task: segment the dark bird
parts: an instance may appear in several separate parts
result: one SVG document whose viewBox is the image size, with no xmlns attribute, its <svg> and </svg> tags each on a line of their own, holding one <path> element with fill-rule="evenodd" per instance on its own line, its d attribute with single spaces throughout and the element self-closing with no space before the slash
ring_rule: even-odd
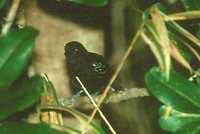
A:
<svg viewBox="0 0 200 134">
<path fill-rule="evenodd" d="M 111 68 L 103 56 L 96 54 L 97 53 L 88 52 L 81 43 L 75 41 L 71 41 L 65 45 L 65 53 L 67 64 L 68 73 L 69 75 L 72 87 L 77 92 L 82 93 L 82 89 L 75 77 L 77 76 L 81 80 L 83 84 L 89 92 L 90 94 L 94 94 L 99 93 L 103 91 L 107 85 L 113 73 Z M 115 85 L 113 84 L 111 88 L 114 92 Z"/>
</svg>

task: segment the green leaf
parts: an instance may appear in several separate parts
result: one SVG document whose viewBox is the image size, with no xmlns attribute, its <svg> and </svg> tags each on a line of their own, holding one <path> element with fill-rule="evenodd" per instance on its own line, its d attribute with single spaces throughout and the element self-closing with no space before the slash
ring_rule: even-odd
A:
<svg viewBox="0 0 200 134">
<path fill-rule="evenodd" d="M 182 0 L 182 2 L 184 6 L 187 11 L 196 10 L 200 10 L 200 3 L 199 5 L 200 1 L 200 0 Z"/>
<path fill-rule="evenodd" d="M 3 7 L 6 1 L 7 0 L 0 0 L 0 9 Z"/>
<path fill-rule="evenodd" d="M 59 105 L 52 105 L 50 106 L 41 106 L 40 109 L 43 110 L 59 110 L 63 112 L 66 112 L 71 114 L 79 120 L 85 124 L 88 122 L 89 118 L 88 116 L 78 111 L 71 108 L 69 108 Z M 92 128 L 93 129 L 93 133 L 96 134 L 105 134 L 105 131 L 100 127 L 102 126 L 99 126 L 96 122 L 92 121 L 91 121 L 89 125 L 91 129 Z"/>
<path fill-rule="evenodd" d="M 169 116 L 167 117 L 165 117 L 167 112 L 167 106 L 162 106 L 159 111 L 160 113 L 161 118 L 160 119 L 160 126 L 165 130 L 172 132 L 176 132 L 178 130 L 183 128 L 183 126 L 187 126 L 188 129 L 189 125 L 190 124 L 194 122 L 199 122 L 200 124 L 200 114 L 195 114 L 183 113 L 178 111 L 174 109 L 171 110 Z M 182 134 L 184 134 L 183 132 Z"/>
<path fill-rule="evenodd" d="M 20 75 L 22 73 L 28 62 L 31 57 L 33 51 L 35 38 L 38 34 L 38 31 L 30 27 L 24 27 L 26 28 L 10 31 L 7 34 L 0 37 L 0 92 L 6 90 Z"/>
<path fill-rule="evenodd" d="M 83 5 L 88 6 L 96 7 L 103 6 L 104 6 L 108 4 L 108 0 L 66 0 L 64 1 L 68 1 Z"/>
<path fill-rule="evenodd" d="M 4 92 L 1 92 L 0 95 L 0 120 L 4 120 L 5 119 L 14 113 L 22 111 L 30 107 L 37 102 L 40 98 L 42 82 L 42 80 L 41 76 L 35 76 L 26 81 L 23 85 L 21 85 L 15 89 L 10 89 Z"/>
<path fill-rule="evenodd" d="M 70 134 L 66 132 L 62 132 L 52 128 L 47 124 L 43 123 L 37 124 L 31 124 L 23 122 L 9 122 L 2 124 L 0 127 L 0 133 L 3 134 Z"/>
<path fill-rule="evenodd" d="M 145 77 L 145 81 L 151 93 L 159 100 L 166 105 L 168 105 L 179 111 L 189 113 L 199 113 L 200 111 L 200 93 L 199 86 L 196 85 L 184 77 L 172 70 L 170 70 L 170 77 L 168 81 L 167 81 L 165 76 L 166 74 L 160 70 L 161 69 L 154 67 L 156 68 L 153 68 L 147 73 Z"/>
<path fill-rule="evenodd" d="M 196 77 L 197 85 L 200 86 L 200 76 L 198 74 Z M 200 73 L 200 68 L 196 71 L 199 73 Z"/>
<path fill-rule="evenodd" d="M 193 122 L 189 124 L 183 126 L 178 130 L 174 133 L 176 134 L 200 134 L 200 126 L 199 128 L 200 121 L 196 122 Z"/>
<path fill-rule="evenodd" d="M 70 109 L 70 111 L 67 111 L 76 117 L 78 119 L 86 123 L 88 122 L 89 118 L 88 116 L 78 111 Z M 93 128 L 94 132 L 94 134 L 106 134 L 105 131 L 100 127 L 102 126 L 99 126 L 96 122 L 92 121 L 91 121 L 89 125 Z"/>
</svg>

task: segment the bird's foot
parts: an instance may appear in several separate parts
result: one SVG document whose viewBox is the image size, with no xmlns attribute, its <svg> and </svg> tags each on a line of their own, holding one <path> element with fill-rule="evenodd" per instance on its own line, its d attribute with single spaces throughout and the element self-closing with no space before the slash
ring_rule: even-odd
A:
<svg viewBox="0 0 200 134">
<path fill-rule="evenodd" d="M 70 98 L 63 98 L 59 99 L 59 104 L 63 105 L 64 106 L 73 106 L 76 102 L 78 97 L 80 97 L 83 92 L 83 90 L 80 91 L 75 94 Z"/>
<path fill-rule="evenodd" d="M 78 97 L 80 97 L 83 92 L 83 90 L 82 90 L 78 92 L 71 97 L 71 101 L 72 105 L 74 105 Z"/>
<path fill-rule="evenodd" d="M 123 90 L 117 90 L 111 86 L 110 89 L 110 93 L 113 93 L 118 94 L 122 93 L 128 89 L 124 88 Z"/>
<path fill-rule="evenodd" d="M 60 98 L 59 100 L 59 104 L 65 106 L 72 106 L 72 103 L 71 98 L 63 97 L 65 98 Z"/>
</svg>

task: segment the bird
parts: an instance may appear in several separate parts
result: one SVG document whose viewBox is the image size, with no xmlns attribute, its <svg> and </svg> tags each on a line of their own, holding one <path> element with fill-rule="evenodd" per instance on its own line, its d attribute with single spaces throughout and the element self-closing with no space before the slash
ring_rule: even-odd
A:
<svg viewBox="0 0 200 134">
<path fill-rule="evenodd" d="M 112 68 L 110 66 L 106 60 L 103 56 L 96 53 L 90 52 L 80 43 L 76 41 L 71 41 L 65 44 L 65 52 L 64 54 L 66 58 L 67 67 L 67 71 L 69 76 L 71 85 L 73 89 L 77 92 L 76 97 L 83 93 L 83 90 L 81 86 L 78 82 L 76 78 L 77 77 L 79 78 L 90 94 L 98 94 L 102 93 L 105 88 L 108 84 L 113 74 Z M 111 91 L 115 91 L 117 86 L 115 85 L 117 84 L 112 84 L 111 87 Z"/>
</svg>

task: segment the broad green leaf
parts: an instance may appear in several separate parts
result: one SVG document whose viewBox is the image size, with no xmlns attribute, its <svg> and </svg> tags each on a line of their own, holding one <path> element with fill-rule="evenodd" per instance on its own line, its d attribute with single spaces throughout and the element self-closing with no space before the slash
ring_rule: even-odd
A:
<svg viewBox="0 0 200 134">
<path fill-rule="evenodd" d="M 198 122 L 193 122 L 189 124 L 183 126 L 178 130 L 174 133 L 176 134 L 200 134 L 200 126 L 199 128 L 200 121 L 196 121 Z"/>
<path fill-rule="evenodd" d="M 198 74 L 196 77 L 197 84 L 200 86 L 200 76 Z M 196 71 L 199 73 L 200 73 L 200 68 Z"/>
<path fill-rule="evenodd" d="M 1 124 L 0 127 L 0 133 L 3 134 L 70 134 L 66 132 L 62 132 L 58 130 L 52 128 L 47 124 L 43 123 L 37 124 L 31 124 L 24 122 L 6 122 L 8 123 Z"/>
<path fill-rule="evenodd" d="M 186 10 L 190 11 L 193 10 L 200 10 L 200 0 L 182 0 L 182 2 Z"/>
<path fill-rule="evenodd" d="M 38 34 L 38 31 L 30 27 L 26 27 L 22 29 L 14 30 L 10 31 L 5 35 L 0 36 L 0 92 L 6 90 L 20 75 L 22 73 L 28 62 L 31 57 L 33 51 L 35 38 Z"/>
<path fill-rule="evenodd" d="M 71 114 L 79 120 L 84 124 L 86 124 L 89 119 L 90 118 L 86 115 L 78 111 L 71 108 L 69 108 L 59 105 L 52 106 L 54 105 L 50 106 L 41 106 L 40 109 L 43 110 L 59 110 L 63 112 L 66 112 Z M 93 130 L 93 134 L 105 134 L 105 132 L 101 127 L 101 126 L 96 123 L 97 122 L 91 121 L 89 125 L 91 129 L 92 128 Z"/>
<path fill-rule="evenodd" d="M 83 5 L 88 6 L 96 7 L 103 6 L 107 5 L 108 1 L 109 0 L 66 0 L 64 1 L 68 1 Z"/>
<path fill-rule="evenodd" d="M 165 76 L 166 74 L 158 68 L 154 67 L 156 68 L 152 68 L 147 74 L 145 78 L 145 83 L 146 81 L 147 86 L 152 94 L 159 100 L 166 105 L 168 105 L 179 111 L 189 113 L 199 113 L 200 111 L 200 91 L 199 86 L 196 85 L 184 77 L 172 70 L 170 72 L 170 77 L 168 81 L 166 80 Z"/>
<path fill-rule="evenodd" d="M 42 82 L 42 78 L 39 76 L 35 76 L 26 81 L 23 85 L 20 85 L 14 89 L 10 89 L 4 92 L 1 92 L 0 95 L 0 120 L 4 120 L 5 119 L 14 113 L 22 111 L 30 107 L 37 102 L 40 98 Z"/>
<path fill-rule="evenodd" d="M 182 128 L 182 127 L 187 125 L 188 128 L 188 125 L 194 122 L 199 122 L 200 124 L 200 114 L 196 114 L 184 113 L 178 111 L 174 109 L 171 110 L 169 115 L 167 116 L 169 117 L 165 117 L 167 112 L 168 112 L 167 110 L 167 106 L 162 106 L 159 111 L 160 113 L 161 118 L 160 119 L 160 125 L 163 129 L 171 132 L 175 132 L 179 129 Z"/>
<path fill-rule="evenodd" d="M 6 1 L 7 0 L 0 0 L 0 9 L 3 7 Z"/>
</svg>

